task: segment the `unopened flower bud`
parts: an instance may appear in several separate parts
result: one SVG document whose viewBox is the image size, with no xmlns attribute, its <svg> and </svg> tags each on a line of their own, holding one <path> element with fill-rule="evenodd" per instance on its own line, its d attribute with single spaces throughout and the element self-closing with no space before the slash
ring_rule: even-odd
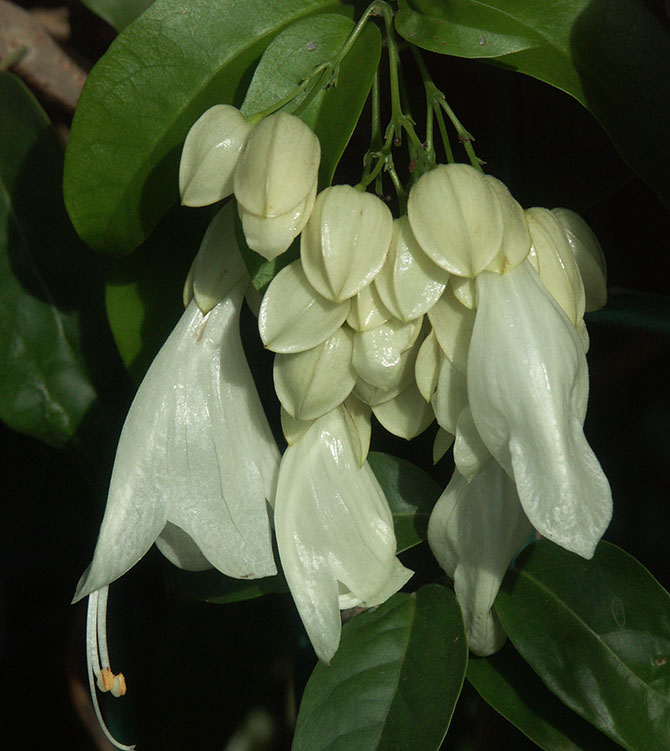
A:
<svg viewBox="0 0 670 751">
<path fill-rule="evenodd" d="M 396 318 L 407 321 L 420 317 L 438 300 L 444 291 L 450 274 L 432 262 L 420 248 L 412 232 L 407 215 L 394 222 L 392 239 L 387 258 L 374 283 L 383 302 Z"/>
<path fill-rule="evenodd" d="M 179 182 L 182 204 L 189 206 L 202 206 L 214 203 L 232 194 L 234 175 L 240 156 L 252 127 L 237 109 L 229 105 L 221 105 L 212 107 L 202 114 L 191 128 L 184 143 L 179 170 Z"/>
<path fill-rule="evenodd" d="M 468 352 L 475 319 L 475 311 L 469 309 L 460 304 L 448 286 L 445 292 L 437 303 L 428 311 L 428 316 L 438 341 L 442 350 L 460 372 L 465 373 L 467 369 Z"/>
<path fill-rule="evenodd" d="M 450 164 L 440 166 L 420 178 L 410 191 L 408 206 L 409 221 L 414 235 L 423 251 L 439 266 L 456 275 L 468 277 L 473 277 L 491 264 L 501 249 L 503 234 L 503 212 L 497 194 L 486 177 L 472 167 L 462 164 Z"/>
<path fill-rule="evenodd" d="M 599 242 L 591 229 L 581 216 L 568 209 L 562 208 L 556 208 L 551 211 L 558 219 L 563 228 L 570 246 L 573 252 L 584 284 L 586 303 L 586 312 L 591 312 L 603 308 L 607 300 L 607 281 L 606 260 Z"/>
<path fill-rule="evenodd" d="M 320 158 L 320 145 L 317 137 L 310 128 L 297 117 L 283 112 L 279 112 L 264 119 L 256 125 L 250 135 L 236 171 L 234 180 L 235 196 L 238 202 L 246 211 L 259 217 L 279 217 L 294 209 L 305 200 L 315 184 Z"/>
<path fill-rule="evenodd" d="M 551 211 L 541 208 L 533 208 L 526 211 L 535 257 L 531 259 L 544 285 L 575 326 L 583 318 L 585 307 L 585 298 L 584 287 L 574 254 L 569 245 L 561 224 Z"/>
<path fill-rule="evenodd" d="M 347 318 L 347 322 L 350 327 L 359 332 L 366 331 L 377 327 L 387 322 L 393 317 L 391 313 L 384 305 L 374 284 L 369 284 L 354 296 L 350 298 L 351 304 L 351 308 Z"/>
<path fill-rule="evenodd" d="M 408 387 L 395 397 L 373 408 L 375 416 L 385 429 L 394 435 L 409 440 L 419 435 L 434 421 L 434 415 L 431 406 L 424 400 L 415 383 L 410 383 Z"/>
<path fill-rule="evenodd" d="M 335 301 L 345 300 L 358 293 L 374 279 L 384 263 L 391 239 L 393 226 L 392 215 L 384 203 L 374 195 L 361 192 L 350 186 L 338 185 L 322 191 L 317 197 L 312 213 L 301 237 L 301 256 L 305 272 L 312 285 L 324 296 Z"/>
</svg>

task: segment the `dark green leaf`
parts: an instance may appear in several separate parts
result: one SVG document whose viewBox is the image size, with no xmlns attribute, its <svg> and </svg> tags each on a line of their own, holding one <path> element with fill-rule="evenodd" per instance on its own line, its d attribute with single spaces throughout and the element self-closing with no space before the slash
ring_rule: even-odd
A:
<svg viewBox="0 0 670 751">
<path fill-rule="evenodd" d="M 61 196 L 62 149 L 55 133 L 37 102 L 21 82 L 7 72 L 0 75 L 0 350 L 0 418 L 11 427 L 58 447 L 72 440 L 83 418 L 97 398 L 83 359 L 80 335 L 80 319 L 76 306 L 77 296 L 85 297 L 87 290 L 72 289 L 79 270 L 72 265 L 85 263 L 78 241 L 67 219 Z"/>
<path fill-rule="evenodd" d="M 264 0 L 202 0 L 192 3 L 158 0 L 116 39 L 88 77 L 74 119 L 65 164 L 65 201 L 72 220 L 81 237 L 92 246 L 114 255 L 128 254 L 146 238 L 178 195 L 178 167 L 181 145 L 190 126 L 209 107 L 222 102 L 239 103 L 251 68 L 271 39 L 287 25 L 316 11 L 338 8 L 336 0 L 284 0 L 275 3 Z"/>
<path fill-rule="evenodd" d="M 154 0 L 82 0 L 80 1 L 94 13 L 109 23 L 117 31 L 121 31 L 144 12 Z"/>
<path fill-rule="evenodd" d="M 426 539 L 428 520 L 431 512 L 442 491 L 440 485 L 429 475 L 411 462 L 381 452 L 371 452 L 367 458 L 388 500 L 393 515 L 398 551 L 402 552 L 418 544 Z"/>
<path fill-rule="evenodd" d="M 640 0 L 571 0 L 549 4 L 542 0 L 401 0 L 396 25 L 400 34 L 414 44 L 436 52 L 470 58 L 481 58 L 535 77 L 571 94 L 595 115 L 632 169 L 655 189 L 666 203 L 670 202 L 670 150 L 667 137 L 670 124 L 670 39 L 654 16 Z"/>
<path fill-rule="evenodd" d="M 311 99 L 311 86 L 284 108 L 291 113 L 302 105 L 306 97 L 310 95 L 310 103 L 298 114 L 315 132 L 320 139 L 322 154 L 319 183 L 322 188 L 330 184 L 336 167 L 355 127 L 370 90 L 381 52 L 381 36 L 376 26 L 368 24 L 342 62 L 337 73 L 337 85 L 320 91 Z M 264 53 L 251 82 L 242 110 L 247 116 L 262 111 L 283 98 L 298 86 L 318 65 L 331 59 L 343 45 L 354 26 L 353 21 L 343 15 L 323 14 L 297 22 L 277 36 Z"/>
<path fill-rule="evenodd" d="M 626 748 L 636 751 L 665 751 L 670 730 L 670 597 L 649 573 L 634 559 L 613 545 L 600 542 L 593 559 L 587 561 L 547 541 L 540 541 L 522 553 L 513 570 L 506 576 L 496 602 L 496 610 L 508 635 L 520 653 L 551 691 L 576 712 Z"/>
<path fill-rule="evenodd" d="M 455 704 L 461 691 L 467 660 L 467 649 L 460 610 L 452 592 L 438 585 L 429 585 L 412 594 L 399 593 L 379 607 L 361 614 L 344 625 L 339 649 L 329 666 L 318 664 L 307 684 L 298 716 L 292 751 L 373 751 L 431 751 L 439 748 L 449 725 Z"/>
<path fill-rule="evenodd" d="M 466 676 L 483 699 L 524 733 L 544 751 L 614 751 L 621 748 L 568 708 L 551 693 L 508 641 L 501 651 L 487 658 L 470 658 Z"/>
</svg>

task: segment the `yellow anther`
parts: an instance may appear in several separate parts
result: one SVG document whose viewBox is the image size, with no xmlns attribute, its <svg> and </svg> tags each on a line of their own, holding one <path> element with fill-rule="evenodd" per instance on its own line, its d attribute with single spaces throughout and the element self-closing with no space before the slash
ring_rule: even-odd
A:
<svg viewBox="0 0 670 751">
<path fill-rule="evenodd" d="M 114 676 L 113 684 L 111 688 L 111 692 L 113 696 L 117 698 L 121 696 L 125 695 L 127 689 L 126 684 L 125 678 L 122 672 Z"/>
<path fill-rule="evenodd" d="M 107 668 L 103 668 L 97 676 L 97 686 L 101 692 L 106 692 L 111 690 L 113 686 L 115 677 L 113 673 L 109 667 L 105 667 Z"/>
</svg>

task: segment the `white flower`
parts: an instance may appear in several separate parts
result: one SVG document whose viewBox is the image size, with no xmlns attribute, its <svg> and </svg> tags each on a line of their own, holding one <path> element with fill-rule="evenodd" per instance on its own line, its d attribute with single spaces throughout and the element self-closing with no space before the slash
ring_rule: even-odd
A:
<svg viewBox="0 0 670 751">
<path fill-rule="evenodd" d="M 432 551 L 441 566 L 454 581 L 454 589 L 462 610 L 469 646 L 474 653 L 484 656 L 494 653 L 501 647 L 505 639 L 503 630 L 492 609 L 501 582 L 512 558 L 532 532 L 532 528 L 520 505 L 514 483 L 495 461 L 491 461 L 470 483 L 456 470 L 448 486 L 434 507 L 428 526 L 428 541 Z"/>
<path fill-rule="evenodd" d="M 202 206 L 214 203 L 232 194 L 234 174 L 242 151 L 252 126 L 236 108 L 223 104 L 212 107 L 202 114 L 189 131 L 185 140 L 180 163 L 179 182 L 182 203 L 187 206 Z"/>
<path fill-rule="evenodd" d="M 283 569 L 298 610 L 317 655 L 328 663 L 338 648 L 341 626 L 339 609 L 380 604 L 399 589 L 412 574 L 396 560 L 396 544 L 392 516 L 383 492 L 367 462 L 360 466 L 343 409 L 340 407 L 315 421 L 299 440 L 287 449 L 281 461 L 275 508 L 276 535 Z"/>
<path fill-rule="evenodd" d="M 228 576 L 252 579 L 276 573 L 272 549 L 267 504 L 273 500 L 280 457 L 244 355 L 239 330 L 239 315 L 248 278 L 241 274 L 242 264 L 237 248 L 230 244 L 231 207 L 227 207 L 217 215 L 203 241 L 200 263 L 193 264 L 196 295 L 151 365 L 132 404 L 122 430 L 113 469 L 107 504 L 92 562 L 78 584 L 74 602 L 90 595 L 87 643 L 90 676 L 95 677 L 101 690 L 124 693 L 122 675 L 118 680 L 110 670 L 106 647 L 105 614 L 108 585 L 135 565 L 155 542 L 172 563 L 194 571 L 212 566 Z M 211 286 L 201 284 L 199 269 L 214 272 L 210 258 L 217 245 L 222 253 L 220 274 L 214 273 Z M 205 315 L 197 305 L 198 295 L 210 303 L 214 290 L 224 297 Z M 123 749 L 107 732 L 92 694 L 101 725 L 112 742 Z"/>
<path fill-rule="evenodd" d="M 544 536 L 569 550 L 589 559 L 611 518 L 612 501 L 609 484 L 583 433 L 588 393 L 588 371 L 582 344 L 574 326 L 548 292 L 528 261 L 503 276 L 487 272 L 477 276 L 478 307 L 469 350 L 467 373 L 467 390 L 474 423 L 487 448 L 515 482 L 523 508 L 534 527 Z"/>
</svg>

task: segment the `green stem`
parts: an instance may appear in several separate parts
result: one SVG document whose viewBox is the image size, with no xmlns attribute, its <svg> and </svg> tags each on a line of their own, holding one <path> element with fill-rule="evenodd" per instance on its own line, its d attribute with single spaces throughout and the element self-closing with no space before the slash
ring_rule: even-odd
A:
<svg viewBox="0 0 670 751">
<path fill-rule="evenodd" d="M 323 63 L 314 69 L 315 70 L 297 86 L 293 89 L 284 97 L 271 105 L 271 106 L 248 117 L 248 121 L 252 124 L 256 124 L 261 120 L 277 111 L 292 101 L 310 85 L 315 77 L 319 76 L 319 80 L 323 77 L 323 73 L 328 69 L 330 63 Z M 314 91 L 318 91 L 318 86 L 314 85 Z"/>
</svg>

